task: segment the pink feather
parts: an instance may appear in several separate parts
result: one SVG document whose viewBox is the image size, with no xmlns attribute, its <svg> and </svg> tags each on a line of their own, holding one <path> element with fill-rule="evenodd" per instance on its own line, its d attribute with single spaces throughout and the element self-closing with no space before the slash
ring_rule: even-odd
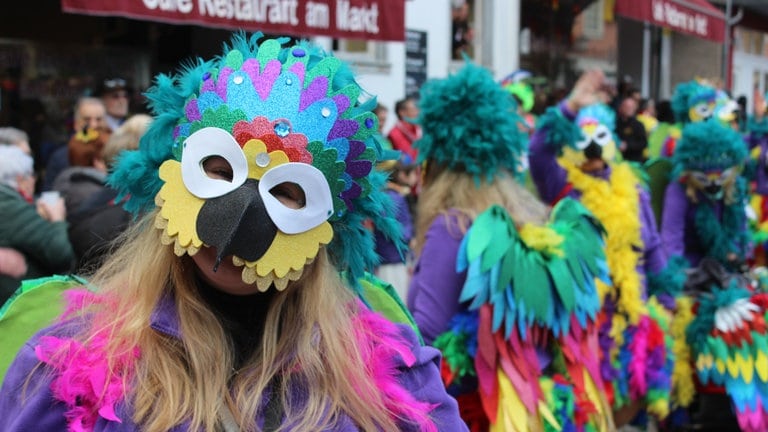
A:
<svg viewBox="0 0 768 432">
<path fill-rule="evenodd" d="M 642 317 L 637 325 L 637 329 L 632 339 L 629 343 L 629 349 L 632 354 L 630 362 L 628 366 L 630 394 L 632 398 L 637 400 L 647 393 L 648 384 L 646 378 L 647 356 L 647 349 L 650 319 L 647 315 Z"/>
<path fill-rule="evenodd" d="M 417 400 L 410 392 L 401 385 L 398 379 L 400 372 L 398 358 L 408 366 L 412 366 L 417 360 L 408 342 L 401 336 L 398 327 L 380 315 L 369 310 L 361 304 L 360 309 L 354 319 L 355 336 L 358 348 L 364 362 L 369 368 L 372 377 L 383 394 L 386 408 L 396 417 L 405 419 L 419 426 L 422 431 L 437 432 L 437 428 L 429 416 L 429 412 L 435 408 L 434 404 Z"/>
<path fill-rule="evenodd" d="M 131 367 L 139 356 L 138 348 L 121 349 L 112 359 L 112 364 L 108 363 L 107 348 L 109 342 L 108 331 L 103 329 L 96 332 L 85 345 L 72 338 L 61 338 L 50 336 L 41 337 L 35 349 L 35 353 L 40 361 L 49 365 L 57 373 L 51 384 L 51 390 L 54 398 L 64 403 L 68 408 L 65 414 L 70 432 L 92 431 L 99 416 L 109 421 L 122 422 L 115 413 L 114 406 L 123 399 L 128 390 L 124 384 L 130 380 Z M 93 302 L 106 302 L 104 299 L 86 290 L 72 290 L 65 293 L 65 297 L 68 303 L 63 318 L 69 317 Z"/>
</svg>

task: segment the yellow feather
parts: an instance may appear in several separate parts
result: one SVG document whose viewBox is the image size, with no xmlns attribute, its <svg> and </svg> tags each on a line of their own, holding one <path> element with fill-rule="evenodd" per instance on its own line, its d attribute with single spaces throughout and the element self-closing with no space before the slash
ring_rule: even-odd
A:
<svg viewBox="0 0 768 432">
<path fill-rule="evenodd" d="M 544 401 L 539 401 L 538 406 L 538 411 L 542 419 L 548 423 L 551 427 L 558 431 L 562 431 L 562 427 L 557 420 L 547 405 Z"/>
<path fill-rule="evenodd" d="M 720 374 L 724 374 L 726 370 L 726 364 L 720 359 L 716 359 L 715 362 L 715 367 Z"/>
<path fill-rule="evenodd" d="M 497 418 L 497 422 L 491 425 L 490 432 L 525 432 L 529 431 L 528 425 L 537 423 L 531 417 L 521 400 L 515 391 L 511 383 L 500 368 L 497 372 L 497 377 L 499 388 L 499 396 Z M 535 429 L 531 428 L 530 431 L 543 431 L 543 427 Z"/>
<path fill-rule="evenodd" d="M 636 324 L 643 315 L 647 314 L 642 294 L 642 285 L 640 275 L 637 270 L 637 265 L 642 256 L 643 244 L 641 237 L 641 226 L 639 216 L 639 203 L 638 180 L 627 163 L 615 164 L 609 181 L 594 177 L 582 172 L 580 168 L 567 160 L 559 159 L 560 163 L 567 172 L 569 181 L 582 195 L 581 201 L 600 221 L 607 231 L 606 246 L 606 257 L 611 278 L 618 294 L 618 311 L 627 315 L 631 324 Z"/>
<path fill-rule="evenodd" d="M 751 383 L 753 379 L 754 375 L 754 364 L 752 358 L 748 357 L 744 357 L 741 353 L 736 353 L 736 362 L 739 368 L 739 371 L 742 378 L 746 383 Z"/>
<path fill-rule="evenodd" d="M 525 223 L 519 231 L 520 238 L 526 245 L 535 250 L 540 251 L 548 255 L 554 255 L 560 257 L 564 256 L 564 252 L 558 247 L 564 242 L 564 237 L 560 235 L 554 230 L 546 226 L 539 226 L 529 223 Z"/>
<path fill-rule="evenodd" d="M 670 333 L 673 339 L 673 352 L 675 361 L 672 376 L 672 394 L 673 400 L 678 406 L 686 407 L 692 403 L 695 395 L 695 386 L 693 377 L 694 373 L 691 363 L 691 354 L 689 346 L 687 344 L 685 332 L 687 327 L 694 318 L 692 311 L 693 300 L 689 297 L 683 296 L 676 299 L 676 308 L 670 328 Z M 710 368 L 712 367 L 710 358 Z"/>
<path fill-rule="evenodd" d="M 589 400 L 593 403 L 597 410 L 597 413 L 592 416 L 591 420 L 599 432 L 606 432 L 615 430 L 613 422 L 612 411 L 606 398 L 603 392 L 599 390 L 593 380 L 591 375 L 584 369 L 583 378 L 584 376 L 585 389 Z"/>
<path fill-rule="evenodd" d="M 760 351 L 756 353 L 755 366 L 755 370 L 758 376 L 763 383 L 768 382 L 768 357 L 765 352 Z"/>
</svg>

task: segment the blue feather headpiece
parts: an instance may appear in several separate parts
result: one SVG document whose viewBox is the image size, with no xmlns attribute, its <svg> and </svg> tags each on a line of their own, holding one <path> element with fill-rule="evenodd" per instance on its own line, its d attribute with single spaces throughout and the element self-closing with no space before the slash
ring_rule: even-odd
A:
<svg viewBox="0 0 768 432">
<path fill-rule="evenodd" d="M 673 178 L 678 178 L 685 171 L 721 171 L 731 167 L 743 165 L 748 155 L 746 147 L 740 134 L 731 128 L 723 125 L 713 118 L 709 120 L 700 122 L 687 124 L 682 131 L 682 136 L 676 147 L 672 160 L 673 168 Z"/>
<path fill-rule="evenodd" d="M 707 118 L 711 115 L 716 103 L 717 95 L 716 89 L 708 85 L 703 84 L 696 80 L 688 81 L 677 85 L 671 100 L 671 105 L 676 121 L 686 123 L 693 121 L 699 121 L 691 118 L 691 110 L 700 107 L 702 117 Z"/>
<path fill-rule="evenodd" d="M 422 137 L 415 145 L 419 152 L 419 162 L 430 160 L 446 166 L 451 170 L 464 171 L 474 176 L 477 181 L 491 181 L 503 168 L 514 175 L 523 171 L 522 156 L 527 148 L 527 138 L 520 128 L 523 119 L 516 113 L 515 104 L 508 94 L 493 78 L 488 70 L 468 61 L 461 70 L 445 79 L 433 79 L 424 84 L 420 93 L 420 114 L 418 121 L 423 131 Z"/>
<path fill-rule="evenodd" d="M 362 225 L 369 219 L 390 238 L 399 239 L 399 227 L 390 214 L 391 203 L 382 191 L 386 176 L 372 169 L 381 153 L 374 135 L 377 130 L 377 118 L 371 111 L 376 105 L 375 97 L 360 103 L 362 91 L 346 64 L 307 42 L 286 46 L 288 39 L 263 39 L 260 33 L 249 36 L 239 33 L 234 35 L 221 56 L 209 61 L 198 59 L 174 76 L 159 75 L 146 95 L 155 118 L 137 150 L 123 154 L 109 181 L 127 198 L 126 208 L 135 213 L 150 211 L 169 194 L 187 193 L 183 187 L 176 187 L 163 177 L 166 163 L 172 161 L 183 164 L 185 152 L 195 136 L 209 140 L 216 135 L 205 132 L 214 129 L 229 134 L 245 156 L 247 180 L 264 183 L 269 170 L 282 164 L 291 166 L 310 165 L 299 173 L 322 173 L 310 178 L 322 179 L 328 198 L 317 224 L 330 224 L 333 236 L 316 234 L 320 244 L 328 243 L 327 249 L 338 270 L 347 270 L 352 281 L 376 264 L 373 235 Z M 179 234 L 176 247 L 192 254 L 206 241 L 193 236 L 186 240 Z M 294 266 L 286 269 L 275 267 L 268 280 L 297 277 L 301 269 Z M 265 270 L 244 258 L 246 268 L 251 267 L 249 279 L 261 279 Z M 184 177 L 184 185 L 194 196 L 185 200 L 199 199 Z M 298 231 L 293 221 L 283 221 L 283 225 L 294 227 L 288 234 Z M 203 143 L 196 152 L 212 152 Z M 284 174 L 271 178 L 288 178 L 280 181 L 297 181 Z M 164 233 L 173 238 L 174 232 L 168 227 Z"/>
</svg>

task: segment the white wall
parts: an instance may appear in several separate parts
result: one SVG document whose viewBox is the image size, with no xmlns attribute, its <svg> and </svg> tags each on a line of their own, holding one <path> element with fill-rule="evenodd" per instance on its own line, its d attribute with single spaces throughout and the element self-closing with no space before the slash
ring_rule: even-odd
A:
<svg viewBox="0 0 768 432">
<path fill-rule="evenodd" d="M 438 78 L 447 76 L 450 62 L 451 38 L 451 21 L 450 0 L 407 0 L 405 13 L 406 29 L 423 31 L 427 32 L 427 78 Z M 361 68 L 358 76 L 361 86 L 367 91 L 377 96 L 379 101 L 389 108 L 388 122 L 384 130 L 388 131 L 394 124 L 397 119 L 393 109 L 396 102 L 405 96 L 405 44 L 401 42 L 387 42 L 386 46 L 387 60 L 389 67 L 382 71 L 371 71 Z"/>
</svg>

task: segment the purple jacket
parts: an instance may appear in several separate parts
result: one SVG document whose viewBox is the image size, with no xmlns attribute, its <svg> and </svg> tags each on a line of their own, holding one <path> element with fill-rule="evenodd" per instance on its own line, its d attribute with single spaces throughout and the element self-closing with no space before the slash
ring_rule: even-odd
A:
<svg viewBox="0 0 768 432">
<path fill-rule="evenodd" d="M 668 256 L 679 255 L 684 256 L 689 262 L 692 267 L 697 266 L 706 253 L 699 240 L 699 234 L 697 233 L 695 221 L 698 205 L 709 205 L 704 197 L 700 195 L 699 204 L 695 205 L 687 197 L 684 185 L 678 182 L 670 182 L 665 191 L 661 234 L 663 241 L 663 245 Z M 749 258 L 751 253 L 751 245 L 747 243 L 734 245 L 739 251 L 740 259 Z M 725 206 L 721 200 L 711 204 L 717 218 L 721 222 Z M 746 224 L 743 229 L 748 230 Z"/>
<path fill-rule="evenodd" d="M 548 145 L 545 141 L 547 130 L 537 129 L 530 141 L 529 154 L 530 172 L 541 198 L 551 204 L 566 196 L 570 196 L 576 199 L 581 199 L 580 191 L 573 189 L 568 190 L 567 172 L 557 161 L 557 150 L 554 146 Z M 661 241 L 652 209 L 648 192 L 640 187 L 638 206 L 640 210 L 641 237 L 644 246 L 643 259 L 638 269 L 641 274 L 658 273 L 666 266 L 667 256 Z M 575 114 L 570 112 L 562 102 L 558 107 L 566 118 L 572 122 L 575 118 Z M 592 175 L 605 179 L 610 178 L 611 170 L 609 167 Z"/>
<path fill-rule="evenodd" d="M 760 195 L 768 195 L 768 134 L 764 133 L 750 133 L 747 139 L 749 148 L 753 150 L 756 146 L 760 148 L 760 153 L 755 165 L 755 192 Z"/>
<path fill-rule="evenodd" d="M 458 252 L 463 236 L 457 228 L 455 215 L 444 216 L 440 214 L 432 223 L 426 234 L 424 246 L 414 270 L 408 294 L 407 305 L 426 343 L 431 344 L 436 337 L 447 330 L 449 321 L 461 308 L 459 298 L 467 272 L 459 273 L 455 270 Z"/>
<path fill-rule="evenodd" d="M 0 430 L 8 432 L 44 431 L 48 432 L 67 431 L 67 424 L 64 415 L 67 407 L 53 398 L 50 388 L 52 376 L 46 366 L 42 367 L 34 351 L 40 337 L 46 335 L 68 336 L 77 331 L 71 326 L 55 325 L 40 332 L 28 341 L 20 351 L 9 369 L 0 391 Z M 420 345 L 410 327 L 397 325 L 401 334 L 411 346 L 416 359 L 416 363 L 408 368 L 399 356 L 392 360 L 401 372 L 399 383 L 418 400 L 430 402 L 436 406 L 430 414 L 439 431 L 466 431 L 466 426 L 460 418 L 456 401 L 446 393 L 439 374 L 440 353 L 433 348 Z M 175 304 L 169 296 L 159 305 L 152 317 L 151 326 L 154 330 L 175 338 L 181 337 Z M 141 429 L 131 419 L 131 414 L 126 404 L 122 402 L 116 406 L 116 413 L 123 423 L 111 422 L 99 417 L 94 431 L 137 431 Z M 333 430 L 355 432 L 359 431 L 349 417 L 344 417 Z M 173 432 L 188 431 L 188 426 L 182 425 L 172 429 Z M 301 399 L 301 390 L 297 388 L 293 393 L 297 401 Z M 401 425 L 401 430 L 413 430 L 412 425 Z M 257 423 L 262 426 L 264 419 L 259 418 Z"/>
</svg>

